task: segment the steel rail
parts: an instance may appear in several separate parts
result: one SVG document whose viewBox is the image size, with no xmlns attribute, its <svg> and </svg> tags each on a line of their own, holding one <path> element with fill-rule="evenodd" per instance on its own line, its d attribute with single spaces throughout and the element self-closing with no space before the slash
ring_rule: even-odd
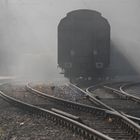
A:
<svg viewBox="0 0 140 140">
<path fill-rule="evenodd" d="M 128 94 L 128 93 L 123 90 L 124 86 L 122 86 L 121 85 L 120 90 L 118 90 L 114 88 L 112 88 L 108 86 L 104 86 L 105 89 L 108 89 L 112 91 L 122 97 L 126 99 L 128 99 L 136 102 L 140 104 L 140 98 L 133 95 Z"/>
<path fill-rule="evenodd" d="M 88 100 L 92 103 L 93 103 L 98 106 L 100 107 L 104 107 L 102 106 L 101 106 L 100 102 L 99 104 L 97 100 L 95 100 L 91 99 L 89 95 L 84 93 L 84 94 L 81 92 L 87 99 Z M 69 83 L 65 84 L 68 88 L 74 92 L 76 92 L 74 91 L 79 92 L 79 90 L 77 91 L 77 90 L 74 86 L 74 85 L 70 83 L 68 84 Z M 73 88 L 74 88 L 74 89 L 73 90 Z"/>
<path fill-rule="evenodd" d="M 132 121 L 128 118 L 121 114 L 121 112 L 119 112 L 105 104 L 95 98 L 96 97 L 93 97 L 89 91 L 88 92 L 89 89 L 88 87 L 88 90 L 87 90 L 85 91 L 78 87 L 74 85 L 71 85 L 76 88 L 82 92 L 90 96 L 91 99 L 92 97 L 94 101 L 95 100 L 96 102 L 96 99 L 98 103 L 102 103 L 100 104 L 104 106 L 105 105 L 105 107 L 106 107 L 110 110 L 114 112 L 119 114 L 120 116 L 124 117 L 125 121 L 126 119 L 131 125 L 132 123 L 132 126 L 136 127 L 136 130 L 137 128 L 139 132 L 140 130 L 140 126 L 136 124 L 136 123 Z M 100 86 L 103 84 L 99 84 Z M 98 86 L 97 84 L 96 87 Z M 125 115 L 128 116 L 130 115 Z M 135 116 L 134 118 L 136 119 Z M 91 85 L 91 87 L 92 87 L 92 86 Z M 132 117 L 133 119 L 133 116 Z"/>
<path fill-rule="evenodd" d="M 140 97 L 134 96 L 136 95 L 132 95 L 126 92 L 125 89 L 125 88 L 129 88 L 127 87 L 135 85 L 140 84 L 140 83 L 128 83 L 130 84 L 125 84 L 120 87 L 120 89 L 121 93 L 125 95 L 126 97 L 127 95 L 127 98 L 137 102 L 140 103 Z"/>
<path fill-rule="evenodd" d="M 90 94 L 91 94 L 91 90 L 94 89 L 95 90 L 97 88 L 102 87 L 108 90 L 112 91 L 113 94 L 118 95 L 121 99 L 125 99 L 128 100 L 128 99 L 138 103 L 140 103 L 139 100 L 140 102 L 140 100 L 135 98 L 135 99 L 131 97 L 126 94 L 122 93 L 121 91 L 114 88 L 107 86 L 103 86 L 105 85 L 101 83 L 101 84 L 93 86 L 87 88 L 86 91 L 87 92 Z M 140 118 L 129 115 L 122 112 L 118 111 L 111 107 L 105 104 L 105 107 L 108 107 L 108 109 L 114 111 L 114 110 L 120 113 L 130 119 L 140 124 Z M 105 103 L 103 103 L 100 101 L 103 105 Z"/>
<path fill-rule="evenodd" d="M 55 102 L 66 107 L 67 107 L 80 110 L 84 110 L 86 112 L 93 112 L 97 111 L 101 112 L 104 111 L 105 113 L 106 109 L 98 108 L 100 107 L 95 107 L 83 104 L 70 101 L 66 100 L 56 97 L 52 96 L 37 90 L 33 88 L 28 84 L 26 86 L 26 90 L 29 92 L 33 93 L 39 96 L 44 97 L 49 100 L 53 102 Z"/>
<path fill-rule="evenodd" d="M 92 95 L 91 96 L 90 89 L 91 88 L 95 87 L 93 88 L 97 89 L 95 88 L 102 86 L 102 84 L 109 84 L 107 83 L 101 83 L 87 88 L 86 91 L 86 92 L 82 90 L 78 87 L 70 83 L 70 86 L 75 88 L 76 89 L 77 89 L 86 94 L 86 96 L 90 96 L 88 97 L 94 99 L 92 100 L 96 102 L 96 101 L 103 106 L 108 109 L 112 111 L 115 111 L 116 113 L 116 111 L 126 117 L 134 121 L 135 122 L 140 123 L 140 118 L 129 115 L 122 112 L 120 112 L 109 106 L 98 100 Z M 113 92 L 114 93 L 118 95 L 122 98 L 128 99 L 129 98 L 125 96 L 127 95 L 121 94 L 123 93 L 116 89 L 113 90 L 113 88 L 111 88 Z M 103 87 L 110 89 L 109 87 L 105 86 Z"/>
<path fill-rule="evenodd" d="M 120 126 L 123 126 L 126 130 L 127 128 L 128 132 L 132 132 L 130 133 L 136 136 L 134 136 L 137 140 L 140 136 L 140 126 L 132 121 L 126 117 L 122 115 L 118 112 L 114 110 L 113 111 L 113 112 L 108 110 L 95 107 L 93 107 L 77 103 L 71 102 L 72 101 L 67 101 L 63 99 L 58 98 L 53 96 L 48 95 L 30 87 L 28 83 L 28 85 L 26 87 L 28 91 L 32 92 L 39 95 L 40 96 L 46 97 L 47 98 L 51 100 L 52 101 L 56 102 L 56 101 L 62 104 L 63 105 L 74 108 L 77 108 L 78 110 L 79 106 L 81 110 L 85 110 L 88 111 L 90 110 L 92 112 L 99 111 L 100 113 L 104 113 L 112 118 L 115 118 L 116 119 L 116 123 L 120 124 Z M 84 94 L 86 94 L 88 93 L 84 91 L 78 87 L 77 88 L 74 84 L 73 86 L 79 90 Z M 69 105 L 66 104 L 68 103 Z M 74 105 L 75 107 L 72 106 Z"/>
<path fill-rule="evenodd" d="M 0 96 L 9 103 L 19 108 L 21 108 L 34 114 L 41 115 L 39 116 L 46 117 L 51 120 L 58 123 L 59 124 L 66 127 L 67 128 L 68 128 L 73 131 L 76 132 L 82 136 L 90 140 L 115 140 L 111 138 L 85 125 L 71 119 L 64 116 L 48 110 L 41 108 L 40 107 L 29 104 L 16 99 L 5 94 L 1 91 L 0 92 Z"/>
<path fill-rule="evenodd" d="M 84 94 L 89 98 L 89 100 L 95 103 L 96 103 L 102 107 L 102 108 L 111 110 L 115 112 L 116 112 L 116 110 L 105 104 L 94 97 L 91 93 L 90 91 L 89 93 L 89 90 L 92 86 L 86 89 L 86 91 L 83 90 L 75 85 L 74 85 L 70 83 L 70 87 L 71 86 L 76 89 L 83 93 Z M 100 84 L 93 86 L 96 87 L 100 85 L 101 85 L 103 84 Z"/>
<path fill-rule="evenodd" d="M 113 93 L 118 95 L 122 98 L 126 99 L 127 100 L 131 100 L 135 102 L 136 103 L 140 104 L 140 98 L 129 94 L 127 92 L 123 91 L 122 87 L 124 86 L 122 86 L 121 85 L 120 90 L 118 90 L 114 88 L 112 88 L 108 86 L 104 86 L 104 88 L 112 91 Z M 125 116 L 134 121 L 139 123 L 140 125 L 140 118 L 129 115 L 122 112 L 120 113 L 124 115 L 125 115 Z"/>
</svg>

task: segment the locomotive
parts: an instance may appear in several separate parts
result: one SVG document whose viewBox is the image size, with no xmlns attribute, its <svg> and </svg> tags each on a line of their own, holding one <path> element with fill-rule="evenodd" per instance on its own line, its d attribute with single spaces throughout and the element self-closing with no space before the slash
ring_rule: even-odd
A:
<svg viewBox="0 0 140 140">
<path fill-rule="evenodd" d="M 58 65 L 62 70 L 64 74 L 64 76 L 69 78 L 88 77 L 93 77 L 101 75 L 109 65 L 110 61 L 110 26 L 107 20 L 98 12 L 93 10 L 82 9 L 78 10 L 77 10 L 67 13 L 66 17 L 62 18 L 58 26 Z"/>
</svg>

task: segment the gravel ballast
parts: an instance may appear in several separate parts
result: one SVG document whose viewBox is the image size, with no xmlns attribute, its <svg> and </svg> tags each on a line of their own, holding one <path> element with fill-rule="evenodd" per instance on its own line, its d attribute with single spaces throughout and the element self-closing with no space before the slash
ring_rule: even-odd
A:
<svg viewBox="0 0 140 140">
<path fill-rule="evenodd" d="M 0 98 L 0 140 L 85 140 L 84 138 L 72 132 L 66 128 L 63 127 L 55 124 L 55 123 L 51 121 L 46 118 L 43 118 L 35 115 L 31 115 L 26 112 L 22 111 L 22 110 L 12 106 Z M 9 88 L 13 86 L 10 85 L 2 90 L 9 93 L 7 94 L 9 95 L 11 91 L 15 92 L 12 90 L 14 89 Z M 21 95 L 17 95 L 21 97 L 23 96 Z M 20 87 L 22 87 L 21 84 Z M 18 90 L 20 89 L 18 88 L 17 88 Z M 33 100 L 32 97 L 31 100 Z M 14 88 L 15 90 L 15 85 Z"/>
</svg>

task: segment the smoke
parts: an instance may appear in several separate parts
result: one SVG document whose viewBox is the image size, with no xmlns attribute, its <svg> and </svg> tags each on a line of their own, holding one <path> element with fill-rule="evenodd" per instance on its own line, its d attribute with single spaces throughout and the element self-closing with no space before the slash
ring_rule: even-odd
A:
<svg viewBox="0 0 140 140">
<path fill-rule="evenodd" d="M 140 2 L 136 0 L 84 0 L 44 0 L 0 0 L 0 75 L 13 75 L 26 78 L 32 80 L 32 79 L 43 80 L 47 79 L 51 80 L 57 78 L 62 78 L 59 73 L 57 67 L 57 27 L 60 20 L 62 18 L 69 12 L 73 10 L 80 9 L 91 9 L 101 12 L 104 17 L 107 18 L 111 26 L 111 38 L 112 42 L 111 55 L 111 63 L 110 68 L 115 71 L 115 75 L 124 74 L 128 71 L 127 75 L 128 74 L 139 74 L 140 70 L 140 63 L 139 59 L 140 49 L 139 50 L 140 42 L 140 27 L 139 29 L 140 21 L 139 13 L 140 11 Z"/>
</svg>

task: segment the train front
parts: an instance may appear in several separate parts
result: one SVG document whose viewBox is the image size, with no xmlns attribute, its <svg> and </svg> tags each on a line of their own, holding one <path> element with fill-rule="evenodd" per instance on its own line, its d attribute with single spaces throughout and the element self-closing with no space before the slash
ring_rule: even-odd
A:
<svg viewBox="0 0 140 140">
<path fill-rule="evenodd" d="M 72 78 L 72 79 L 80 77 L 86 78 L 89 77 L 97 77 L 101 75 L 109 65 L 110 57 L 110 26 L 108 22 L 105 18 L 101 16 L 101 13 L 91 10 L 76 10 L 67 14 L 67 16 L 63 18 L 60 22 L 58 26 L 58 63 L 59 67 L 63 70 L 65 77 Z"/>
</svg>

